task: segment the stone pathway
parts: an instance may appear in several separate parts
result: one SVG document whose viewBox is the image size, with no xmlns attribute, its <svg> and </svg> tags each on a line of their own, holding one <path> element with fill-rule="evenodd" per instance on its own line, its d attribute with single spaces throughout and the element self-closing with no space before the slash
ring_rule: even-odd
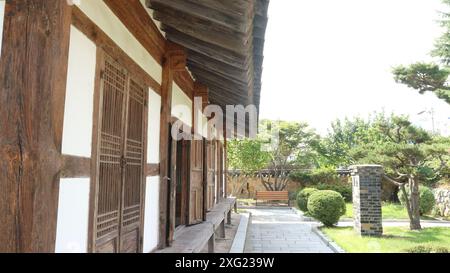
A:
<svg viewBox="0 0 450 273">
<path fill-rule="evenodd" d="M 334 253 L 321 239 L 318 235 L 313 232 L 311 227 L 312 223 L 303 222 L 300 216 L 290 209 L 249 209 L 248 211 L 252 213 L 251 222 L 248 232 L 245 249 L 245 253 Z"/>
</svg>

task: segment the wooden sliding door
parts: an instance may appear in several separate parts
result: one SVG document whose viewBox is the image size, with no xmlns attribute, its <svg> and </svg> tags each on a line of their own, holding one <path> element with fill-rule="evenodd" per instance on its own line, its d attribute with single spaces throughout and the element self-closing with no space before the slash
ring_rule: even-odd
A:
<svg viewBox="0 0 450 273">
<path fill-rule="evenodd" d="M 204 196 L 203 163 L 203 140 L 191 140 L 190 143 L 190 182 L 189 180 L 190 187 L 189 220 L 189 224 L 195 224 L 203 222 L 204 210 L 204 204 L 203 200 Z"/>
<path fill-rule="evenodd" d="M 120 252 L 133 253 L 140 252 L 141 248 L 141 230 L 143 219 L 143 208 L 144 162 L 145 133 L 144 122 L 145 118 L 146 94 L 145 88 L 130 76 L 128 87 L 128 94 L 127 113 L 125 128 L 125 137 L 123 171 L 122 193 L 120 245 Z"/>
<path fill-rule="evenodd" d="M 223 143 L 219 141 L 217 141 L 216 152 L 217 157 L 216 162 L 216 172 L 217 186 L 216 190 L 217 194 L 217 198 L 216 202 L 218 203 L 222 201 L 224 197 L 224 193 L 223 176 L 224 172 L 223 147 Z"/>
<path fill-rule="evenodd" d="M 94 154 L 96 159 L 94 194 L 93 218 L 92 247 L 92 252 L 121 252 L 136 253 L 141 251 L 142 244 L 143 198 L 145 130 L 146 100 L 146 88 L 130 75 L 126 69 L 122 67 L 111 58 L 103 54 L 101 61 L 99 104 L 98 108 L 97 137 Z"/>
<path fill-rule="evenodd" d="M 216 146 L 214 141 L 207 141 L 206 144 L 206 172 L 206 208 L 209 212 L 214 206 L 216 202 L 215 197 L 216 196 L 215 189 L 216 177 L 215 179 L 216 171 L 215 172 L 216 159 L 215 148 Z"/>
</svg>

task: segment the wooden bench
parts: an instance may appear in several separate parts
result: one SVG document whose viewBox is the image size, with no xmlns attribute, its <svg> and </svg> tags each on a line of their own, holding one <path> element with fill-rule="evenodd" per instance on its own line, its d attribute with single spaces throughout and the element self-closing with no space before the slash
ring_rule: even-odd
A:
<svg viewBox="0 0 450 273">
<path fill-rule="evenodd" d="M 288 191 L 258 191 L 257 190 L 255 200 L 256 198 L 256 207 L 258 204 L 258 200 L 271 201 L 287 201 L 288 203 L 289 208 L 290 206 L 289 194 Z"/>
<path fill-rule="evenodd" d="M 157 253 L 199 253 L 208 245 L 208 253 L 214 253 L 215 243 L 216 237 L 223 239 L 225 238 L 225 223 L 231 224 L 231 216 L 232 210 L 237 208 L 236 198 L 228 198 L 223 200 L 212 208 L 206 215 L 206 221 L 196 225 L 186 226 L 176 231 L 175 232 L 174 240 L 171 246 L 163 249 L 154 251 Z"/>
</svg>

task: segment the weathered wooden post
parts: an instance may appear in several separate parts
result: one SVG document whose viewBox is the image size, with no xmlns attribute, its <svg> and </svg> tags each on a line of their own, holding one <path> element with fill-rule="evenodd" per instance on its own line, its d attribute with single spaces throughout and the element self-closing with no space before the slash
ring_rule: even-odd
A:
<svg viewBox="0 0 450 273">
<path fill-rule="evenodd" d="M 66 1 L 52 0 L 36 0 L 32 1 L 6 1 L 3 34 L 2 54 L 0 60 L 0 206 L 0 252 L 53 252 L 55 248 L 57 214 L 60 172 L 61 168 L 62 132 L 63 126 L 70 29 L 72 9 Z"/>
<path fill-rule="evenodd" d="M 353 187 L 353 199 L 354 221 L 354 229 L 360 234 L 364 236 L 381 236 L 383 233 L 382 221 L 381 196 L 382 189 L 381 184 L 382 178 L 384 171 L 382 166 L 378 165 L 358 165 L 350 167 L 351 171 Z"/>
</svg>

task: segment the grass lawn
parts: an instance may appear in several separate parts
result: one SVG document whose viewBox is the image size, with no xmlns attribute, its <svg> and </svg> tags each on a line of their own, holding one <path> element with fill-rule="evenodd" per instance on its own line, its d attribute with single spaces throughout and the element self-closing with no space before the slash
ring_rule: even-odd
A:
<svg viewBox="0 0 450 273">
<path fill-rule="evenodd" d="M 403 205 L 399 204 L 389 203 L 383 203 L 382 209 L 382 213 L 383 219 L 409 219 L 408 214 L 406 209 Z M 346 214 L 342 217 L 345 218 L 353 218 L 353 204 L 351 203 L 347 203 L 346 206 Z M 423 221 L 424 220 L 433 220 L 436 219 L 430 216 L 422 216 Z"/>
<path fill-rule="evenodd" d="M 429 245 L 449 248 L 450 244 L 450 228 L 427 228 L 420 231 L 410 231 L 408 227 L 384 227 L 384 236 L 380 238 L 374 237 L 362 237 L 355 234 L 353 228 L 322 228 L 322 230 L 329 238 L 333 240 L 342 248 L 347 252 L 352 253 L 400 253 L 405 252 L 405 250 L 418 245 Z"/>
</svg>

